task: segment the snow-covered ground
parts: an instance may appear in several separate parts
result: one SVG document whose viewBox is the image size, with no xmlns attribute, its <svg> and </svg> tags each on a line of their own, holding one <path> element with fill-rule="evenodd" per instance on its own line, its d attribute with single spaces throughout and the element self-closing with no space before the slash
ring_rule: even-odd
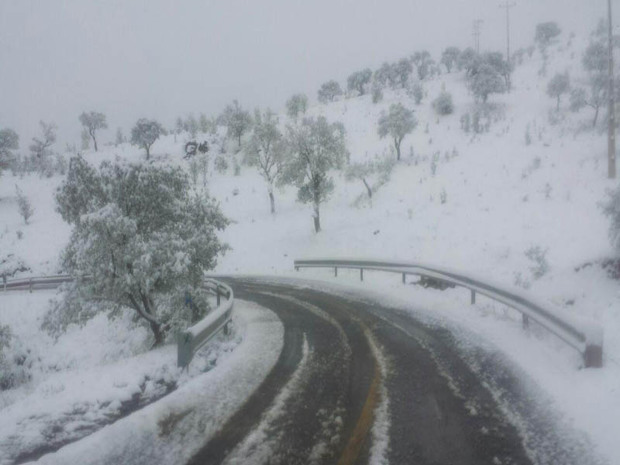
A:
<svg viewBox="0 0 620 465">
<path fill-rule="evenodd" d="M 293 187 L 276 192 L 277 215 L 270 215 L 266 186 L 254 169 L 243 166 L 239 176 L 211 171 L 208 180 L 209 193 L 221 202 L 223 212 L 234 221 L 221 236 L 233 249 L 221 259 L 215 272 L 292 276 L 292 260 L 298 257 L 329 256 L 366 256 L 425 262 L 471 272 L 504 284 L 524 287 L 534 296 L 565 312 L 597 320 L 604 329 L 604 369 L 579 370 L 579 357 L 543 331 L 521 331 L 519 319 L 508 310 L 484 299 L 469 307 L 461 289 L 441 292 L 400 285 L 398 277 L 370 274 L 362 286 L 390 292 L 416 309 L 428 310 L 454 327 L 462 327 L 504 352 L 553 399 L 554 406 L 590 438 L 611 463 L 620 464 L 620 450 L 616 439 L 620 430 L 613 424 L 620 414 L 620 285 L 601 268 L 601 260 L 615 256 L 607 236 L 608 221 L 600 207 L 608 189 L 617 187 L 617 181 L 606 180 L 606 142 L 602 132 L 586 130 L 591 116 L 587 108 L 576 114 L 568 113 L 564 101 L 561 121 L 553 125 L 548 118 L 556 103 L 546 95 L 547 82 L 556 71 L 570 70 L 575 81 L 581 72 L 581 57 L 586 41 L 574 40 L 569 47 L 565 37 L 553 50 L 547 78 L 538 75 L 542 62 L 537 52 L 514 72 L 512 93 L 490 96 L 493 109 L 488 132 L 475 135 L 461 130 L 460 116 L 474 111 L 473 98 L 466 90 L 463 73 L 444 74 L 424 84 L 426 95 L 420 107 L 403 91 L 386 91 L 384 100 L 374 105 L 369 95 L 311 107 L 308 113 L 344 123 L 352 162 L 375 156 L 394 156 L 390 141 L 377 136 L 377 117 L 398 101 L 416 111 L 419 127 L 402 141 L 403 160 L 396 165 L 390 181 L 367 202 L 362 182 L 347 182 L 341 174 L 334 173 L 336 189 L 331 199 L 321 207 L 322 233 L 314 234 L 310 207 L 297 203 Z M 21 326 L 33 327 L 24 315 L 40 317 L 46 298 L 38 294 L 0 298 L 0 324 L 15 326 L 16 342 L 10 350 L 29 350 L 41 357 L 40 367 L 75 364 L 76 377 L 94 376 L 106 356 L 120 366 L 144 366 L 119 386 L 105 385 L 106 399 L 114 400 L 138 387 L 145 376 L 171 368 L 172 347 L 164 347 L 159 354 L 141 352 L 140 333 L 116 335 L 114 321 L 94 320 L 85 345 L 93 351 L 72 352 L 80 340 L 79 332 L 62 337 L 56 344 L 47 340 L 44 350 Z M 16 177 L 6 172 L 0 180 L 0 252 L 18 255 L 31 270 L 21 275 L 39 275 L 58 271 L 58 254 L 70 236 L 68 227 L 54 210 L 53 191 L 62 178 Z M 57 386 L 67 386 L 69 380 L 37 368 L 42 377 L 2 394 L 0 435 L 6 429 L 4 412 L 17 411 L 30 395 L 32 405 L 55 403 Z M 189 135 L 163 137 L 151 148 L 155 161 L 187 165 L 181 150 Z M 125 144 L 84 154 L 94 164 L 112 158 L 144 159 L 143 151 Z M 18 184 L 36 209 L 29 225 L 24 225 L 17 212 L 14 184 Z M 454 95 L 455 114 L 438 117 L 430 104 L 443 88 Z M 329 279 L 329 271 L 306 271 L 296 275 Z M 538 263 L 525 255 L 536 248 L 547 255 Z M 340 281 L 356 282 L 357 275 L 341 273 Z M 28 312 L 9 311 L 18 304 Z M 124 372 L 113 364 L 105 370 Z M 543 277 L 536 277 L 546 261 Z M 531 135 L 531 144 L 526 144 L 526 131 Z M 113 433 L 119 442 L 123 433 Z"/>
</svg>

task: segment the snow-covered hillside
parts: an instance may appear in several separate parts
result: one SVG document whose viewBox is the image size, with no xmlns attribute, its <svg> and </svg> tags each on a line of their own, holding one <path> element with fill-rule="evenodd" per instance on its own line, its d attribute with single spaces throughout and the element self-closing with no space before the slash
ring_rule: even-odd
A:
<svg viewBox="0 0 620 465">
<path fill-rule="evenodd" d="M 488 110 L 488 130 L 478 134 L 463 131 L 461 117 L 477 110 L 461 72 L 440 75 L 424 83 L 425 97 L 419 106 L 404 90 L 386 90 L 383 101 L 374 104 L 370 95 L 339 100 L 330 104 L 312 104 L 307 113 L 343 123 L 352 163 L 376 157 L 395 157 L 389 138 L 379 138 L 376 120 L 395 102 L 414 110 L 420 124 L 402 143 L 403 160 L 396 165 L 389 182 L 376 191 L 371 202 L 361 181 L 346 181 L 342 173 L 334 172 L 336 191 L 321 210 L 323 232 L 314 233 L 310 207 L 297 202 L 293 186 L 275 192 L 277 214 L 271 215 L 266 185 L 255 169 L 243 165 L 237 176 L 231 166 L 225 174 L 209 168 L 207 188 L 233 222 L 221 235 L 232 248 L 220 261 L 213 273 L 297 276 L 331 279 L 329 272 L 292 272 L 293 258 L 320 256 L 360 256 L 426 262 L 470 272 L 503 284 L 521 287 L 565 312 L 596 319 L 605 329 L 605 368 L 578 372 L 579 360 L 547 334 L 521 332 L 518 320 L 502 307 L 483 300 L 471 308 L 457 291 L 442 292 L 399 285 L 395 277 L 366 278 L 365 287 L 396 292 L 401 301 L 408 300 L 462 326 L 513 355 L 515 360 L 580 428 L 586 432 L 612 463 L 620 463 L 612 420 L 620 414 L 620 283 L 609 277 L 601 263 L 614 256 L 607 234 L 609 222 L 600 209 L 608 189 L 617 187 L 617 181 L 606 180 L 606 139 L 599 130 L 588 130 L 590 115 L 586 109 L 577 114 L 569 113 L 565 101 L 560 116 L 554 115 L 555 101 L 545 93 L 552 74 L 569 70 L 576 81 L 581 74 L 581 57 L 587 41 L 564 38 L 552 51 L 548 75 L 540 77 L 541 59 L 537 52 L 514 71 L 512 93 L 491 96 Z M 60 272 L 58 257 L 71 231 L 56 212 L 53 193 L 63 178 L 16 177 L 6 171 L 0 180 L 0 257 L 13 253 L 30 269 L 21 276 Z M 37 319 L 27 325 L 15 324 L 18 304 L 39 315 L 42 303 L 0 296 L 0 324 L 10 324 L 20 347 L 29 347 Z M 163 136 L 151 149 L 153 163 L 172 163 L 190 168 L 182 150 L 189 134 Z M 93 164 L 116 158 L 136 160 L 145 158 L 142 150 L 125 144 L 83 154 Z M 35 212 L 26 226 L 16 210 L 15 184 L 31 199 Z M 430 103 L 444 90 L 452 94 L 456 110 L 450 116 L 438 116 Z M 4 391 L 0 395 L 0 414 L 24 397 Z M 225 157 L 242 161 L 243 153 L 234 154 L 234 141 Z M 49 339 L 50 357 L 60 358 L 58 346 Z M 594 399 L 585 404 L 578 400 L 588 393 Z M 280 117 L 281 125 L 291 124 L 284 113 Z M 352 283 L 355 275 L 339 277 Z M 212 143 L 211 163 L 217 154 Z"/>
</svg>

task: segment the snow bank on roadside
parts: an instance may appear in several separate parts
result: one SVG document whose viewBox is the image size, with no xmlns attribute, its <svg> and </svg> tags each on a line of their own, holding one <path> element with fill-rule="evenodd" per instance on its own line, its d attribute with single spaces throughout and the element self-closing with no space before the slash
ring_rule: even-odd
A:
<svg viewBox="0 0 620 465">
<path fill-rule="evenodd" d="M 242 404 L 245 400 L 260 384 L 278 359 L 283 343 L 283 325 L 271 311 L 254 304 L 236 300 L 233 321 L 241 340 L 239 346 L 223 358 L 222 362 L 206 373 L 196 377 L 160 401 L 106 427 L 81 441 L 67 446 L 55 453 L 44 456 L 36 463 L 49 464 L 64 464 L 68 463 L 95 464 L 121 463 L 126 465 L 137 464 L 183 464 L 195 453 Z"/>
</svg>

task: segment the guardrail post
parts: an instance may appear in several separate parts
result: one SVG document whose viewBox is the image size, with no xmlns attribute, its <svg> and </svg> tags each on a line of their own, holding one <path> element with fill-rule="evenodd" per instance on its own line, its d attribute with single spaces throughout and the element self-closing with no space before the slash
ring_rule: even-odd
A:
<svg viewBox="0 0 620 465">
<path fill-rule="evenodd" d="M 402 273 L 402 283 L 405 284 L 406 282 L 406 273 Z"/>
<path fill-rule="evenodd" d="M 529 316 L 525 314 L 523 314 L 522 317 L 522 323 L 523 329 L 528 329 L 529 327 Z"/>
<path fill-rule="evenodd" d="M 32 277 L 30 278 L 29 279 L 29 292 L 32 293 L 33 287 Z"/>
<path fill-rule="evenodd" d="M 7 279 L 6 275 L 4 275 L 2 276 L 3 280 L 4 291 L 6 292 L 7 288 Z"/>
<path fill-rule="evenodd" d="M 362 267 L 360 270 L 360 280 L 363 281 L 364 279 L 364 275 L 363 273 L 364 271 Z"/>
<path fill-rule="evenodd" d="M 219 286 L 216 286 L 216 290 L 217 304 L 218 308 L 220 306 L 221 296 Z"/>
<path fill-rule="evenodd" d="M 338 267 L 334 267 L 334 276 L 337 277 L 338 275 Z"/>
<path fill-rule="evenodd" d="M 476 294 L 474 290 L 471 290 L 471 303 L 472 305 L 476 303 Z"/>
<path fill-rule="evenodd" d="M 602 345 L 587 345 L 584 354 L 584 362 L 585 368 L 599 368 L 603 366 L 603 362 Z"/>
</svg>

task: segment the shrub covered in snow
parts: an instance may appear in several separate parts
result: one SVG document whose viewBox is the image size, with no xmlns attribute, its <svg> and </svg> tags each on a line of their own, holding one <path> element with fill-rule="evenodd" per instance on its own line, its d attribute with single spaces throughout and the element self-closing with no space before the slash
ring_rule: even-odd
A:
<svg viewBox="0 0 620 465">
<path fill-rule="evenodd" d="M 288 99 L 286 103 L 286 110 L 289 117 L 293 119 L 297 119 L 301 115 L 305 114 L 307 110 L 308 106 L 308 99 L 305 94 L 299 93 L 301 94 L 295 94 Z"/>
<path fill-rule="evenodd" d="M 446 68 L 449 74 L 453 68 L 458 62 L 460 56 L 461 50 L 457 47 L 452 46 L 445 49 L 442 54 L 441 60 L 441 64 L 443 64 Z"/>
<path fill-rule="evenodd" d="M 439 94 L 439 95 L 433 102 L 433 107 L 439 115 L 448 115 L 454 113 L 454 105 L 451 93 L 444 91 Z"/>
<path fill-rule="evenodd" d="M 202 288 L 203 273 L 215 266 L 218 256 L 228 248 L 218 240 L 217 231 L 224 229 L 228 223 L 216 204 L 204 194 L 191 190 L 188 176 L 181 168 L 104 162 L 97 171 L 77 156 L 72 161 L 67 179 L 57 192 L 56 199 L 61 217 L 73 226 L 72 237 L 63 253 L 63 270 L 76 277 L 76 283 L 68 288 L 64 300 L 47 314 L 44 325 L 51 333 L 61 333 L 70 323 L 82 323 L 101 311 L 115 314 L 115 309 L 124 306 L 135 310 L 137 319 L 150 328 L 156 345 L 163 343 L 166 336 L 203 317 L 208 308 L 206 291 Z"/>
<path fill-rule="evenodd" d="M 490 94 L 501 93 L 505 91 L 505 83 L 502 77 L 494 67 L 487 63 L 481 63 L 478 67 L 474 74 L 469 77 L 468 82 L 469 87 L 476 99 L 486 103 Z"/>
<path fill-rule="evenodd" d="M 13 130 L 9 128 L 0 129 L 0 175 L 3 168 L 7 166 L 11 160 L 13 155 L 13 150 L 17 150 L 19 147 L 19 137 L 17 133 Z"/>
<path fill-rule="evenodd" d="M 408 95 L 413 98 L 416 105 L 420 105 L 424 97 L 424 89 L 421 83 L 417 82 L 407 90 Z"/>
<path fill-rule="evenodd" d="M 23 193 L 20 188 L 16 184 L 16 192 L 18 208 L 20 215 L 24 220 L 25 223 L 28 224 L 28 221 L 34 212 L 34 210 L 29 200 Z"/>
</svg>

